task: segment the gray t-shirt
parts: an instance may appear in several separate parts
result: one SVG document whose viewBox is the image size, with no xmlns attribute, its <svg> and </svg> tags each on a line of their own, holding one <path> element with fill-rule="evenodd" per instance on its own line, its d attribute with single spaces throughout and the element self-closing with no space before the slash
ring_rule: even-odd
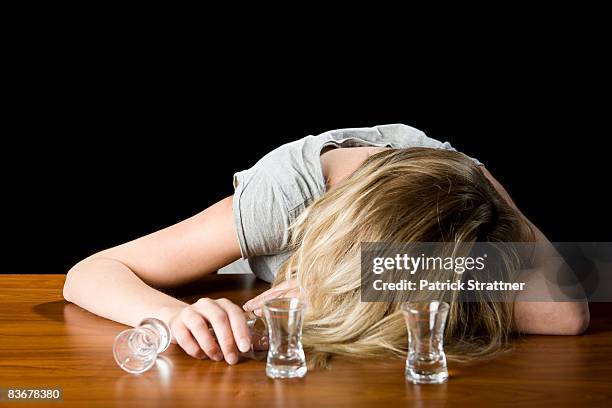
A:
<svg viewBox="0 0 612 408">
<path fill-rule="evenodd" d="M 233 177 L 234 192 L 233 205 L 233 216 L 236 227 L 242 257 L 247 259 L 251 270 L 260 278 L 269 282 L 273 280 L 278 269 L 291 253 L 286 249 L 289 241 L 288 227 L 304 209 L 325 192 L 325 183 L 320 160 L 321 150 L 327 146 L 343 147 L 372 146 L 397 148 L 420 147 L 455 150 L 448 142 L 442 142 L 428 137 L 420 130 L 401 124 L 391 124 L 364 128 L 353 128 L 328 131 L 316 136 L 310 135 L 298 140 L 282 145 L 263 157 L 251 168 L 235 173 Z M 477 164 L 481 164 L 478 160 L 473 159 Z"/>
</svg>

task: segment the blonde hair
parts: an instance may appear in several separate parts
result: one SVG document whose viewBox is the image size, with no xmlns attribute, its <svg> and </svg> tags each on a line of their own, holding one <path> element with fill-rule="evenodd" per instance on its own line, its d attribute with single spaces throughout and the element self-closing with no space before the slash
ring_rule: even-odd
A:
<svg viewBox="0 0 612 408">
<path fill-rule="evenodd" d="M 401 311 L 401 298 L 388 302 L 361 302 L 360 246 L 362 242 L 473 242 L 477 241 L 516 242 L 523 239 L 525 230 L 519 214 L 498 193 L 471 159 L 458 152 L 425 148 L 388 149 L 371 156 L 349 177 L 315 201 L 292 223 L 290 246 L 292 254 L 279 270 L 273 286 L 293 277 L 303 289 L 308 307 L 304 321 L 303 342 L 312 364 L 322 366 L 333 355 L 365 357 L 406 356 L 407 334 Z M 452 301 L 445 334 L 445 348 L 450 359 L 466 359 L 494 354 L 504 349 L 511 332 L 513 311 L 511 302 L 493 302 L 485 300 L 471 303 Z"/>
</svg>

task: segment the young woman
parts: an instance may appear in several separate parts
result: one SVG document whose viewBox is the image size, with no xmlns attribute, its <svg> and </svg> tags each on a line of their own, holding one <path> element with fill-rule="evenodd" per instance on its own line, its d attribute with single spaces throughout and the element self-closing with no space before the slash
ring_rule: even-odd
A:
<svg viewBox="0 0 612 408">
<path fill-rule="evenodd" d="M 373 357 L 392 354 L 401 355 L 406 351 L 406 332 L 398 303 L 360 303 L 359 243 L 369 241 L 407 242 L 548 241 L 539 230 L 522 215 L 503 188 L 478 160 L 471 158 L 409 126 L 394 124 L 374 127 L 336 130 L 290 142 L 265 155 L 254 167 L 234 174 L 234 193 L 191 218 L 157 232 L 95 254 L 76 264 L 68 273 L 64 289 L 64 298 L 100 316 L 133 326 L 146 317 L 158 317 L 170 325 L 174 340 L 192 357 L 238 362 L 238 352 L 250 348 L 244 310 L 259 312 L 265 299 L 301 295 L 309 305 L 304 328 L 304 346 L 322 358 L 334 354 Z M 448 353 L 457 358 L 490 354 L 503 348 L 511 332 L 577 335 L 586 329 L 589 319 L 588 305 L 583 302 L 517 302 L 513 304 L 489 302 L 452 306 L 446 333 Z M 241 306 L 226 299 L 201 299 L 190 305 L 154 289 L 186 284 L 241 258 L 246 258 L 255 275 L 273 284 L 271 289 Z M 536 255 L 532 268 L 547 267 L 539 263 Z M 213 327 L 219 342 L 215 341 L 207 327 Z"/>
</svg>

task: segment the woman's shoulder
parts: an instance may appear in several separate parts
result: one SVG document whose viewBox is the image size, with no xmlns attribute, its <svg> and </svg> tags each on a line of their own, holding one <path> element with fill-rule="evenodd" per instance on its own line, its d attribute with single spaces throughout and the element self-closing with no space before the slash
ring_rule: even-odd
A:
<svg viewBox="0 0 612 408">
<path fill-rule="evenodd" d="M 339 183 L 350 175 L 359 168 L 368 157 L 388 148 L 389 147 L 369 146 L 359 146 L 361 147 L 339 148 L 328 149 L 322 152 L 320 157 L 321 165 L 326 184 L 327 190 L 334 188 Z"/>
</svg>

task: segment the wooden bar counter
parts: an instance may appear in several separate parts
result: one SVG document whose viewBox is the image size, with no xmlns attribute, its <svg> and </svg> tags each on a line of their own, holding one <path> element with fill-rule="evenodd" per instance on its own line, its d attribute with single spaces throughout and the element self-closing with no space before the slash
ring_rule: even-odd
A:
<svg viewBox="0 0 612 408">
<path fill-rule="evenodd" d="M 467 364 L 449 363 L 450 380 L 443 385 L 414 385 L 404 380 L 404 361 L 386 361 L 335 359 L 328 369 L 310 371 L 303 380 L 269 380 L 265 374 L 265 361 L 244 360 L 232 367 L 225 363 L 192 359 L 176 345 L 171 345 L 152 369 L 141 375 L 127 374 L 116 365 L 112 355 L 113 338 L 124 326 L 96 316 L 62 299 L 62 291 L 65 275 L 0 275 L 0 388 L 62 388 L 62 401 L 50 402 L 1 401 L 0 406 L 67 406 L 86 407 L 109 406 L 127 407 L 188 406 L 308 407 L 415 406 L 550 406 L 612 406 L 612 304 L 591 304 L 591 327 L 583 336 L 524 336 L 516 340 L 513 351 L 493 360 Z M 267 285 L 250 275 L 215 275 L 180 290 L 175 295 L 192 302 L 201 297 L 226 297 L 240 304 L 265 289 Z"/>
</svg>

